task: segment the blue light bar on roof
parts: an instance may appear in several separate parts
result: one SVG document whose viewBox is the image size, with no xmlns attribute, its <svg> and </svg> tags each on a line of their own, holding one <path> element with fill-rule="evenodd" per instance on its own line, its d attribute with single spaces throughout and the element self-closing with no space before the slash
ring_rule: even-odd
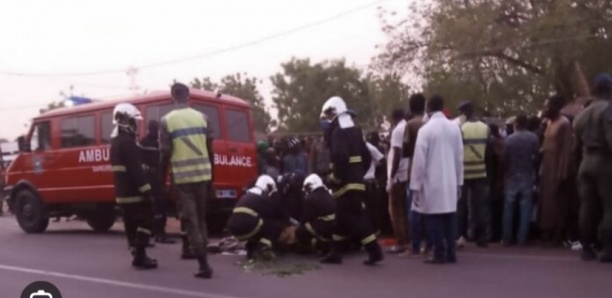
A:
<svg viewBox="0 0 612 298">
<path fill-rule="evenodd" d="M 83 97 L 73 96 L 71 96 L 64 100 L 64 105 L 67 106 L 74 106 L 91 103 L 93 102 L 93 100 L 89 98 Z"/>
</svg>

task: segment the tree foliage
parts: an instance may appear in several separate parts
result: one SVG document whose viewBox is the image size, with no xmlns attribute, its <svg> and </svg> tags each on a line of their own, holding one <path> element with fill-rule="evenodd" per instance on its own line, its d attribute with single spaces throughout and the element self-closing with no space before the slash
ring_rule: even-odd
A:
<svg viewBox="0 0 612 298">
<path fill-rule="evenodd" d="M 42 114 L 52 110 L 65 107 L 64 102 L 62 101 L 55 101 L 50 103 L 49 103 L 46 108 L 43 108 L 39 110 L 39 113 Z"/>
<path fill-rule="evenodd" d="M 234 96 L 245 100 L 250 103 L 252 110 L 254 120 L 254 124 L 257 131 L 265 133 L 269 132 L 272 123 L 270 115 L 265 106 L 264 99 L 257 86 L 262 82 L 254 77 L 250 77 L 245 72 L 223 76 L 219 82 L 215 82 L 208 77 L 205 77 L 201 79 L 196 78 L 191 83 L 191 87 L 199 89 L 213 91 L 217 90 L 222 93 Z"/>
<path fill-rule="evenodd" d="M 377 68 L 411 73 L 421 78 L 426 92 L 444 94 L 454 105 L 458 100 L 473 99 L 485 112 L 502 115 L 520 110 L 534 111 L 550 93 L 560 93 L 570 100 L 580 95 L 575 69 L 575 65 L 579 62 L 587 77 L 593 77 L 596 73 L 608 70 L 612 64 L 612 57 L 609 53 L 612 46 L 612 2 L 608 0 L 435 0 L 429 5 L 420 4 L 410 7 L 410 15 L 398 21 L 391 21 L 392 14 L 382 10 L 383 30 L 390 38 L 376 62 Z"/>
<path fill-rule="evenodd" d="M 344 60 L 330 60 L 314 63 L 307 59 L 294 58 L 281 65 L 283 71 L 270 77 L 273 86 L 272 99 L 278 111 L 279 127 L 280 131 L 305 132 L 319 131 L 319 120 L 322 106 L 327 99 L 333 96 L 339 96 L 343 98 L 349 108 L 357 113 L 357 122 L 365 128 L 378 128 L 386 119 L 385 115 L 389 115 L 392 108 L 397 105 L 408 96 L 408 87 L 401 82 L 400 76 L 391 74 L 366 74 L 361 70 L 353 66 L 348 66 Z"/>
</svg>

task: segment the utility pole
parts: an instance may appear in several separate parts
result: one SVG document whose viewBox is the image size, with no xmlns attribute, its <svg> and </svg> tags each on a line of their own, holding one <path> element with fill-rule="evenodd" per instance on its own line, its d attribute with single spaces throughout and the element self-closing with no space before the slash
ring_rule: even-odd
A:
<svg viewBox="0 0 612 298">
<path fill-rule="evenodd" d="M 131 67 L 127 69 L 126 73 L 128 76 L 130 80 L 129 90 L 131 90 L 134 95 L 137 95 L 138 94 L 138 90 L 140 89 L 136 82 L 136 77 L 138 73 L 138 69 L 135 67 Z"/>
</svg>

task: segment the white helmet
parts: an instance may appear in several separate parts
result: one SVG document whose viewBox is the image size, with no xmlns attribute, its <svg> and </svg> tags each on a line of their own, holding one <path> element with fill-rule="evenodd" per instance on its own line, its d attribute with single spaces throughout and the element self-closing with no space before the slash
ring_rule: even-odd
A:
<svg viewBox="0 0 612 298">
<path fill-rule="evenodd" d="M 325 117 L 330 120 L 332 120 L 339 115 L 347 112 L 348 110 L 346 104 L 342 98 L 337 96 L 333 96 L 326 101 L 323 106 L 321 112 L 321 117 Z"/>
<path fill-rule="evenodd" d="M 276 183 L 272 177 L 268 175 L 261 175 L 257 180 L 255 183 L 255 188 L 261 189 L 264 193 L 269 194 L 273 193 L 277 190 L 276 185 Z"/>
<path fill-rule="evenodd" d="M 132 132 L 136 132 L 136 121 L 139 121 L 143 119 L 140 111 L 133 105 L 129 103 L 121 103 L 116 105 L 113 111 L 113 124 L 115 127 L 110 137 L 116 137 L 118 132 L 118 127 L 122 127 L 132 131 Z"/>
<path fill-rule="evenodd" d="M 316 174 L 310 174 L 304 181 L 303 186 L 303 190 L 306 196 L 307 196 L 313 191 L 317 189 L 322 187 L 325 188 L 325 186 L 321 178 Z"/>
</svg>

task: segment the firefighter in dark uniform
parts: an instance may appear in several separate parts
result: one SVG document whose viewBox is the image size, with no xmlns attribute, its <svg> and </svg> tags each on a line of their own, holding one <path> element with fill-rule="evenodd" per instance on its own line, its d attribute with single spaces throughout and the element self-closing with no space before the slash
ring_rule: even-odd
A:
<svg viewBox="0 0 612 298">
<path fill-rule="evenodd" d="M 589 106 L 577 115 L 573 124 L 575 131 L 577 143 L 577 148 L 581 149 L 582 157 L 578 173 L 579 195 L 581 200 L 580 215 L 580 231 L 583 260 L 590 260 L 598 258 L 593 247 L 597 240 L 598 228 L 601 222 L 601 238 L 604 248 L 603 252 L 599 259 L 603 262 L 612 262 L 612 131 L 612 76 L 605 74 L 600 74 L 597 78 L 592 92 L 595 99 Z"/>
<path fill-rule="evenodd" d="M 322 115 L 331 121 L 331 126 L 327 133 L 327 143 L 330 149 L 331 173 L 328 177 L 336 203 L 335 226 L 330 253 L 320 261 L 324 263 L 333 264 L 342 264 L 339 242 L 344 231 L 351 239 L 359 240 L 366 249 L 369 255 L 368 259 L 364 261 L 364 265 L 373 265 L 383 260 L 383 254 L 364 207 L 365 186 L 363 178 L 371 162 L 371 157 L 364 140 L 361 129 L 355 125 L 344 101 L 339 97 L 332 97 L 326 101 L 322 108 Z"/>
<path fill-rule="evenodd" d="M 140 140 L 140 146 L 142 150 L 142 160 L 147 178 L 152 188 L 154 216 L 153 225 L 153 232 L 156 242 L 160 243 L 171 244 L 175 242 L 167 237 L 165 229 L 166 224 L 167 202 L 167 197 L 164 191 L 163 185 L 161 183 L 160 155 L 159 148 L 159 123 L 155 119 L 148 122 L 148 132 L 146 136 Z"/>
<path fill-rule="evenodd" d="M 128 103 L 122 103 L 115 107 L 113 113 L 113 124 L 116 126 L 111 136 L 110 160 L 113 173 L 116 198 L 116 203 L 123 209 L 123 219 L 129 246 L 132 251 L 133 259 L 132 266 L 141 269 L 152 269 L 157 267 L 157 261 L 149 258 L 146 253 L 146 249 L 151 233 L 151 221 L 152 217 L 151 206 L 151 187 L 142 168 L 141 153 L 136 141 L 137 121 L 142 120 L 140 112 L 136 107 Z"/>
<path fill-rule="evenodd" d="M 198 111 L 189 107 L 189 89 L 185 84 L 175 83 L 171 88 L 171 94 L 175 104 L 175 108 L 163 117 L 160 123 L 160 147 L 163 185 L 169 169 L 172 173 L 172 185 L 177 190 L 179 199 L 181 224 L 188 236 L 183 238 L 183 252 L 188 251 L 191 247 L 200 265 L 195 277 L 208 279 L 212 277 L 213 271 L 208 262 L 207 253 L 208 236 L 206 218 L 208 200 L 211 199 L 212 177 L 211 152 L 208 147 L 209 142 L 207 141 L 208 125 L 205 115 Z"/>
<path fill-rule="evenodd" d="M 284 211 L 277 189 L 274 179 L 267 175 L 261 175 L 255 183 L 254 187 L 250 188 L 238 201 L 228 222 L 227 228 L 232 235 L 237 239 L 241 241 L 246 241 L 247 258 L 250 259 L 257 257 L 258 255 L 262 256 L 273 250 L 279 239 L 283 231 L 289 224 L 289 218 Z"/>
<path fill-rule="evenodd" d="M 311 174 L 304 180 L 303 191 L 305 199 L 303 205 L 303 218 L 302 223 L 296 230 L 296 238 L 301 245 L 310 246 L 319 251 L 329 251 L 329 247 L 332 240 L 332 235 L 334 231 L 335 207 L 334 199 L 331 193 L 325 186 L 321 178 L 316 174 Z"/>
</svg>

